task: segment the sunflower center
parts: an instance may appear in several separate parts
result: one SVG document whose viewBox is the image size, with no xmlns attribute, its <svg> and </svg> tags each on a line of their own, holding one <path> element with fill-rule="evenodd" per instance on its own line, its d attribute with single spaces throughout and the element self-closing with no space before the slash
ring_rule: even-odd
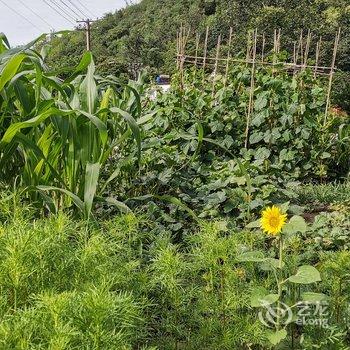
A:
<svg viewBox="0 0 350 350">
<path fill-rule="evenodd" d="M 279 221 L 278 217 L 273 216 L 269 218 L 269 222 L 270 226 L 275 228 L 279 225 Z"/>
</svg>

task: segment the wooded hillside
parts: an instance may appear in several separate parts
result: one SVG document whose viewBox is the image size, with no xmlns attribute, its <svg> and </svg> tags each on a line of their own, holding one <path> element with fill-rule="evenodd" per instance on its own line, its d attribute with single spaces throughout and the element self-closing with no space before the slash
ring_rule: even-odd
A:
<svg viewBox="0 0 350 350">
<path fill-rule="evenodd" d="M 96 63 L 98 72 L 106 74 L 124 74 L 132 77 L 141 69 L 148 68 L 154 73 L 171 73 L 174 68 L 174 56 L 176 52 L 176 34 L 181 24 L 192 27 L 194 42 L 195 32 L 200 32 L 203 41 L 206 26 L 210 26 L 209 48 L 215 48 L 218 33 L 222 33 L 226 41 L 231 26 L 234 31 L 234 52 L 245 51 L 248 31 L 257 28 L 258 33 L 264 33 L 272 40 L 274 29 L 281 28 L 282 36 L 282 47 L 292 52 L 294 41 L 298 40 L 301 29 L 310 29 L 313 34 L 309 57 L 313 56 L 317 40 L 322 37 L 321 61 L 328 65 L 332 54 L 334 36 L 339 26 L 342 30 L 341 39 L 336 65 L 344 71 L 350 71 L 350 34 L 350 0 L 270 0 L 264 1 L 252 0 L 144 0 L 139 3 L 108 14 L 93 24 L 92 41 L 92 50 Z M 85 36 L 83 31 L 76 31 L 53 40 L 49 64 L 55 68 L 60 69 L 71 67 L 78 62 L 85 47 Z M 347 92 L 346 76 L 335 82 L 342 94 L 340 100 L 345 103 Z"/>
</svg>

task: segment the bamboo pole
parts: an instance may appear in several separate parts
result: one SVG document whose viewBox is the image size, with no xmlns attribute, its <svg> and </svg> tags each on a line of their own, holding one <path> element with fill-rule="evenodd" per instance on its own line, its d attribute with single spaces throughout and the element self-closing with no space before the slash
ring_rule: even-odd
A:
<svg viewBox="0 0 350 350">
<path fill-rule="evenodd" d="M 195 57 L 195 68 L 197 68 L 198 57 L 198 53 L 200 38 L 200 33 L 197 32 L 196 35 L 196 42 Z"/>
<path fill-rule="evenodd" d="M 181 43 L 180 66 L 181 87 L 183 90 L 184 86 L 184 64 L 186 59 L 185 54 L 185 50 L 186 44 L 190 34 L 190 27 L 188 30 L 187 35 L 185 35 L 185 28 L 182 29 L 182 34 L 180 42 Z"/>
<path fill-rule="evenodd" d="M 182 48 L 182 55 L 185 55 L 185 48 L 188 41 L 188 40 L 190 33 L 191 28 L 189 27 L 186 35 L 186 29 L 184 26 L 183 30 L 181 46 Z"/>
<path fill-rule="evenodd" d="M 212 97 L 214 97 L 215 93 L 215 85 L 217 72 L 218 68 L 218 64 L 220 52 L 221 42 L 221 34 L 219 34 L 217 42 L 216 55 L 214 70 L 213 75 L 213 82 L 212 93 Z"/>
<path fill-rule="evenodd" d="M 224 83 L 224 87 L 225 87 L 227 82 L 229 69 L 229 64 L 231 56 L 231 47 L 232 43 L 233 29 L 234 28 L 230 27 L 229 36 L 228 49 L 227 58 L 225 74 Z"/>
<path fill-rule="evenodd" d="M 303 62 L 303 30 L 301 30 L 299 38 L 297 50 L 296 55 L 296 64 L 298 63 L 299 59 L 299 52 L 301 57 L 301 62 Z"/>
<path fill-rule="evenodd" d="M 187 33 L 186 38 L 185 36 L 184 46 L 184 48 L 187 43 L 191 32 L 191 27 L 189 27 Z"/>
<path fill-rule="evenodd" d="M 204 46 L 203 62 L 202 66 L 203 74 L 203 85 L 205 81 L 205 68 L 206 64 L 207 50 L 208 41 L 209 31 L 209 26 L 206 27 L 206 32 Z"/>
<path fill-rule="evenodd" d="M 294 40 L 293 45 L 293 64 L 296 65 L 296 43 Z"/>
<path fill-rule="evenodd" d="M 330 67 L 322 67 L 318 66 L 317 69 L 317 75 L 321 75 L 329 77 L 329 73 L 323 69 L 330 70 Z M 294 65 L 290 63 L 284 63 L 284 66 L 280 68 L 281 70 L 292 71 L 294 67 Z M 192 58 L 188 56 L 186 56 L 185 63 L 193 64 L 195 63 L 194 59 L 190 59 Z M 222 68 L 224 70 L 226 69 L 226 59 L 224 59 L 225 63 L 225 64 L 218 64 L 218 68 Z M 245 63 L 247 62 L 244 60 L 230 60 L 230 62 Z M 215 63 L 216 62 L 212 63 L 207 62 L 207 66 L 213 67 L 214 68 L 215 67 Z M 266 63 L 265 61 L 264 65 L 268 65 L 271 66 L 274 64 L 270 63 Z M 295 68 L 303 68 L 303 65 L 299 65 Z M 259 62 L 258 63 L 256 59 L 255 61 L 255 65 L 258 66 Z M 315 66 L 308 66 L 308 68 L 313 68 L 314 70 Z M 252 61 L 250 61 L 249 64 L 252 64 Z M 336 67 L 334 70 L 336 71 Z M 212 59 L 215 60 L 215 58 Z"/>
<path fill-rule="evenodd" d="M 280 48 L 281 36 L 281 29 L 279 28 L 277 36 L 277 54 L 281 53 L 280 52 Z"/>
<path fill-rule="evenodd" d="M 304 69 L 306 68 L 307 64 L 308 56 L 310 47 L 311 39 L 311 32 L 309 28 L 308 31 L 306 42 L 304 57 Z"/>
<path fill-rule="evenodd" d="M 326 105 L 324 120 L 324 125 L 326 125 L 327 121 L 327 117 L 330 104 L 330 98 L 332 86 L 333 79 L 335 66 L 336 57 L 338 49 L 340 37 L 341 29 L 339 26 L 339 28 L 335 38 L 334 44 L 332 61 L 331 66 L 331 70 L 329 76 L 329 81 L 327 94 Z"/>
<path fill-rule="evenodd" d="M 320 53 L 322 40 L 322 37 L 320 37 L 319 40 L 316 45 L 316 55 L 315 60 L 314 75 L 314 79 L 316 78 L 318 66 Z"/>
<path fill-rule="evenodd" d="M 253 111 L 253 103 L 255 84 L 255 60 L 256 56 L 257 40 L 257 29 L 255 29 L 253 39 L 254 43 L 253 47 L 253 51 L 251 75 L 250 89 L 249 100 L 247 117 L 245 135 L 245 146 L 246 150 L 248 148 L 249 136 L 249 132 L 251 115 Z"/>
<path fill-rule="evenodd" d="M 183 28 L 182 23 L 180 27 L 179 38 L 179 49 L 180 55 L 182 54 L 182 50 L 183 36 Z"/>
<path fill-rule="evenodd" d="M 183 70 L 184 66 L 183 47 L 183 27 L 181 23 L 181 25 L 179 35 L 179 65 L 180 79 L 181 89 L 183 89 L 183 83 L 184 77 Z"/>
<path fill-rule="evenodd" d="M 276 57 L 277 51 L 277 31 L 278 30 L 274 29 L 274 38 L 273 55 L 273 73 L 275 73 L 275 67 L 277 59 L 277 55 Z"/>
<path fill-rule="evenodd" d="M 261 63 L 265 62 L 264 61 L 264 57 L 265 45 L 266 42 L 265 41 L 265 33 L 263 33 L 262 38 L 262 50 L 261 59 Z"/>
<path fill-rule="evenodd" d="M 206 32 L 206 33 L 204 45 L 204 49 L 203 64 L 203 69 L 205 68 L 206 62 L 207 50 L 208 38 L 209 32 L 209 28 L 207 25 Z"/>
<path fill-rule="evenodd" d="M 200 35 L 196 34 L 196 51 L 194 56 L 185 55 L 186 44 L 190 33 L 190 28 L 188 31 L 182 26 L 177 36 L 177 62 L 183 75 L 185 62 L 193 64 L 196 66 L 203 66 L 204 69 L 207 66 L 213 67 L 216 75 L 219 68 L 225 70 L 224 83 L 224 87 L 227 83 L 228 75 L 228 71 L 230 64 L 235 62 L 240 63 L 244 63 L 247 65 L 254 65 L 254 68 L 259 65 L 265 65 L 272 66 L 274 73 L 277 65 L 281 65 L 281 68 L 295 74 L 298 71 L 309 67 L 313 72 L 314 76 L 321 75 L 328 75 L 333 74 L 336 70 L 335 66 L 332 67 L 320 66 L 321 38 L 317 44 L 316 51 L 317 60 L 315 65 L 308 65 L 307 62 L 311 46 L 311 40 L 312 36 L 310 30 L 305 38 L 302 30 L 299 39 L 293 43 L 293 55 L 292 62 L 278 62 L 277 55 L 281 49 L 281 30 L 274 30 L 274 43 L 273 47 L 274 53 L 274 58 L 273 62 L 267 62 L 265 57 L 266 43 L 266 38 L 265 34 L 262 35 L 263 41 L 263 48 L 261 58 L 257 60 L 257 52 L 255 52 L 255 59 L 251 58 L 254 48 L 255 39 L 257 42 L 259 37 L 255 37 L 255 31 L 250 31 L 248 36 L 247 53 L 246 59 L 235 59 L 232 55 L 231 47 L 233 38 L 233 29 L 230 27 L 229 48 L 226 58 L 217 56 L 213 57 L 208 57 L 208 49 L 209 27 L 207 27 L 204 49 L 204 56 L 198 55 L 200 46 Z M 203 83 L 205 79 L 205 75 L 203 75 Z"/>
<path fill-rule="evenodd" d="M 180 33 L 178 30 L 177 35 L 176 42 L 176 46 L 177 58 L 176 56 L 177 64 L 177 70 L 179 70 L 179 66 L 180 60 L 179 62 L 180 48 L 179 44 L 180 40 Z"/>
<path fill-rule="evenodd" d="M 298 62 L 299 58 L 299 52 L 301 52 L 301 55 L 302 56 L 303 44 L 303 30 L 301 30 L 298 42 L 298 47 L 297 45 L 295 55 L 294 70 L 293 75 L 295 75 L 297 71 Z M 303 63 L 302 58 L 302 57 L 301 58 L 301 64 Z"/>
<path fill-rule="evenodd" d="M 231 57 L 229 61 L 231 62 L 252 64 L 253 60 L 249 60 L 248 62 L 244 59 L 235 59 Z M 275 64 L 280 64 L 288 68 L 288 69 L 292 69 L 294 67 L 294 63 L 282 62 L 278 62 Z M 215 64 L 216 57 L 206 57 L 207 63 L 206 61 L 206 65 L 210 64 L 214 66 Z M 263 65 L 273 66 L 273 63 L 269 62 L 263 62 L 255 60 L 255 64 L 265 66 Z M 330 72 L 331 67 L 329 66 L 319 66 L 318 64 L 317 68 L 320 69 L 325 70 L 329 70 Z M 227 58 L 219 58 L 218 61 L 220 61 L 224 63 L 225 64 L 221 67 L 226 67 Z M 196 56 L 186 55 L 186 59 L 188 58 L 192 59 L 193 64 L 194 64 Z M 297 69 L 298 68 L 301 68 L 305 65 L 301 64 L 295 65 Z M 314 69 L 316 65 L 307 65 L 307 68 L 311 68 Z M 197 56 L 198 61 L 203 59 L 203 57 L 201 56 Z M 207 61 L 214 61 L 214 63 L 212 64 Z M 200 64 L 200 62 L 197 63 Z"/>
<path fill-rule="evenodd" d="M 179 40 L 178 44 L 179 50 L 178 48 L 179 52 L 179 68 L 181 68 L 181 63 L 182 56 L 183 52 L 182 54 L 183 47 L 182 49 L 183 39 L 183 28 L 182 24 L 181 24 L 179 32 Z"/>
<path fill-rule="evenodd" d="M 251 31 L 248 31 L 247 38 L 247 43 L 246 60 L 247 65 L 249 60 L 250 59 L 251 43 L 252 42 L 251 37 Z M 254 35 L 253 33 L 252 35 Z"/>
</svg>

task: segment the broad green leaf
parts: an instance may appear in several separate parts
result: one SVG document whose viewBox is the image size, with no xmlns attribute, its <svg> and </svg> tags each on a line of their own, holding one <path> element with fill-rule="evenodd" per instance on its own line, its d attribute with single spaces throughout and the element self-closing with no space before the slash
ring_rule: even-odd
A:
<svg viewBox="0 0 350 350">
<path fill-rule="evenodd" d="M 154 198 L 168 202 L 173 204 L 179 207 L 188 213 L 198 222 L 199 222 L 199 219 L 195 213 L 179 199 L 175 197 L 169 195 L 165 195 L 157 196 L 159 195 L 154 195 Z"/>
<path fill-rule="evenodd" d="M 97 105 L 98 94 L 97 87 L 95 80 L 94 71 L 95 73 L 95 66 L 92 60 L 89 65 L 87 74 L 80 86 L 80 90 L 82 102 L 82 104 L 86 110 L 89 114 L 94 114 L 96 105 Z"/>
<path fill-rule="evenodd" d="M 88 51 L 84 53 L 78 65 L 75 69 L 74 73 L 73 74 L 82 72 L 83 71 L 90 65 L 93 59 L 92 56 L 91 52 Z"/>
<path fill-rule="evenodd" d="M 256 132 L 252 134 L 251 135 L 249 139 L 249 142 L 250 144 L 254 144 L 259 142 L 264 138 L 264 134 L 261 132 Z"/>
<path fill-rule="evenodd" d="M 245 226 L 247 228 L 260 228 L 261 226 L 261 220 L 259 219 L 250 223 Z"/>
<path fill-rule="evenodd" d="M 269 340 L 272 345 L 276 345 L 280 343 L 281 341 L 285 339 L 287 335 L 287 331 L 284 329 L 279 330 L 274 332 L 269 332 L 267 335 L 268 340 Z"/>
<path fill-rule="evenodd" d="M 84 208 L 85 218 L 89 218 L 91 213 L 93 201 L 96 193 L 99 177 L 100 168 L 100 164 L 98 163 L 92 164 L 88 163 L 86 166 L 85 182 L 84 191 Z"/>
<path fill-rule="evenodd" d="M 158 111 L 154 111 L 154 112 L 149 113 L 145 115 L 138 119 L 137 118 L 137 123 L 138 125 L 142 125 L 152 120 L 157 112 Z"/>
<path fill-rule="evenodd" d="M 119 108 L 115 107 L 109 109 L 113 113 L 115 113 L 119 114 L 126 120 L 130 127 L 133 133 L 135 141 L 136 141 L 137 145 L 138 153 L 137 151 L 138 157 L 139 162 L 141 158 L 141 134 L 140 129 L 136 121 L 128 112 L 124 111 Z"/>
<path fill-rule="evenodd" d="M 256 111 L 260 111 L 261 110 L 267 106 L 268 100 L 266 94 L 266 92 L 259 94 L 254 104 L 254 108 Z"/>
<path fill-rule="evenodd" d="M 301 233 L 305 233 L 307 229 L 307 225 L 304 218 L 300 216 L 296 215 L 294 215 L 284 227 L 283 230 L 284 233 L 295 233 L 299 232 Z"/>
<path fill-rule="evenodd" d="M 0 149 L 6 144 L 11 142 L 13 138 L 16 134 L 18 132 L 22 129 L 36 126 L 48 118 L 56 114 L 61 115 L 66 115 L 70 113 L 71 112 L 63 112 L 55 108 L 51 108 L 33 118 L 23 122 L 14 123 L 9 126 L 4 135 L 0 143 Z"/>
<path fill-rule="evenodd" d="M 301 294 L 302 300 L 311 303 L 317 303 L 327 299 L 327 295 L 320 293 L 309 292 L 305 292 Z"/>
<path fill-rule="evenodd" d="M 28 57 L 31 54 L 33 54 L 33 52 L 28 52 L 27 50 L 34 46 L 37 42 L 45 38 L 46 36 L 46 34 L 42 34 L 42 35 L 27 44 L 22 46 L 18 46 L 5 51 L 0 54 L 0 60 L 2 60 L 6 58 L 6 57 L 10 57 L 15 55 L 19 53 L 23 53 L 25 50 Z"/>
<path fill-rule="evenodd" d="M 24 59 L 27 57 L 25 54 L 17 54 L 19 55 L 14 55 L 6 64 L 2 71 L 0 73 L 0 91 L 3 89 L 7 82 L 9 82 L 12 78 L 17 72 Z"/>
<path fill-rule="evenodd" d="M 10 44 L 5 34 L 1 32 L 0 33 L 0 41 L 2 45 L 4 43 L 5 45 L 1 51 L 0 52 L 1 53 L 6 50 L 10 49 Z"/>
<path fill-rule="evenodd" d="M 91 52 L 87 51 L 88 52 L 85 52 L 78 65 L 75 69 L 71 76 L 63 82 L 66 84 L 66 85 L 72 82 L 78 75 L 86 70 L 93 60 Z"/>
<path fill-rule="evenodd" d="M 300 267 L 299 267 L 296 274 L 292 276 L 289 277 L 288 280 L 293 283 L 302 284 L 310 284 L 316 282 L 321 281 L 320 273 L 319 272 L 315 267 L 309 265 L 305 265 Z"/>
<path fill-rule="evenodd" d="M 22 106 L 25 113 L 28 115 L 33 107 L 33 104 L 31 100 L 26 87 L 22 81 L 18 80 L 13 83 L 14 90 L 16 95 Z"/>
<path fill-rule="evenodd" d="M 45 156 L 40 148 L 31 140 L 23 134 L 18 132 L 14 138 L 14 141 L 17 141 L 24 146 L 26 150 L 30 149 L 39 159 L 43 159 L 46 165 L 49 167 L 54 178 L 64 187 L 64 182 L 61 176 L 54 167 L 51 163 Z"/>
<path fill-rule="evenodd" d="M 76 195 L 70 191 L 60 188 L 52 186 L 37 186 L 38 190 L 47 191 L 57 191 L 67 195 L 68 196 L 72 199 L 74 203 L 81 211 L 82 212 L 84 212 L 84 204 L 82 200 Z"/>
<path fill-rule="evenodd" d="M 266 259 L 263 252 L 259 251 L 249 251 L 251 252 L 246 252 L 241 254 L 237 256 L 237 260 L 243 262 L 261 262 L 266 260 Z"/>
<path fill-rule="evenodd" d="M 125 213 L 132 213 L 132 210 L 125 204 L 124 203 L 117 200 L 111 197 L 109 197 L 105 199 L 105 201 L 106 203 L 117 207 L 120 211 L 120 212 Z"/>
<path fill-rule="evenodd" d="M 129 98 L 128 104 L 128 108 L 129 110 L 133 110 L 133 106 L 136 102 L 136 112 L 138 117 L 141 113 L 141 99 L 139 94 L 137 90 L 131 86 L 130 85 L 126 85 L 125 88 L 126 90 L 130 90 L 132 93 L 133 98 Z"/>
<path fill-rule="evenodd" d="M 321 159 L 326 159 L 331 157 L 331 154 L 328 152 L 323 152 L 321 155 Z"/>
<path fill-rule="evenodd" d="M 265 271 L 271 271 L 274 269 L 279 269 L 280 267 L 280 262 L 278 259 L 270 258 L 265 258 L 267 259 L 263 262 L 262 263 L 260 267 Z M 285 264 L 282 260 L 282 269 L 285 265 Z"/>
<path fill-rule="evenodd" d="M 106 124 L 102 122 L 99 118 L 93 115 L 88 113 L 81 110 L 77 110 L 78 113 L 80 113 L 90 120 L 97 128 L 98 129 L 103 147 L 106 143 L 108 138 L 108 133 Z"/>
<path fill-rule="evenodd" d="M 278 294 L 268 294 L 267 290 L 265 288 L 261 287 L 257 287 L 252 290 L 250 298 L 250 305 L 253 307 L 261 307 L 275 303 L 279 298 Z"/>
<path fill-rule="evenodd" d="M 256 287 L 254 288 L 253 288 L 250 294 L 250 305 L 253 307 L 258 307 L 262 306 L 260 301 L 263 297 L 267 295 L 268 293 L 267 289 L 263 287 Z"/>
<path fill-rule="evenodd" d="M 265 147 L 259 147 L 255 153 L 255 159 L 262 161 L 263 160 L 268 159 L 271 153 L 271 151 Z"/>
<path fill-rule="evenodd" d="M 198 141 L 196 149 L 194 153 L 189 162 L 189 164 L 193 162 L 196 158 L 200 151 L 202 144 L 204 135 L 204 131 L 201 123 L 199 122 L 197 122 L 198 137 Z"/>
<path fill-rule="evenodd" d="M 274 303 L 278 301 L 279 297 L 279 295 L 277 294 L 268 294 L 264 296 L 260 299 L 260 303 L 263 307 L 265 305 L 269 305 Z"/>
</svg>

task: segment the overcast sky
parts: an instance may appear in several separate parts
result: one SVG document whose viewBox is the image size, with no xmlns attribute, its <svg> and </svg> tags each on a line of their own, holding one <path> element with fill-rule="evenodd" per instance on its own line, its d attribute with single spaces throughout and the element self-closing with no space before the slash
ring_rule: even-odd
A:
<svg viewBox="0 0 350 350">
<path fill-rule="evenodd" d="M 33 39 L 37 37 L 42 33 L 46 32 L 50 32 L 50 29 L 59 30 L 74 28 L 73 24 L 78 15 L 83 16 L 77 9 L 79 9 L 91 18 L 101 17 L 104 13 L 112 12 L 125 6 L 125 0 L 0 0 L 0 32 L 4 32 L 10 42 L 11 46 L 28 43 Z M 53 7 L 56 2 L 61 8 L 57 10 L 63 14 L 63 16 L 54 11 L 47 3 Z M 68 10 L 68 5 L 72 9 Z"/>
</svg>

